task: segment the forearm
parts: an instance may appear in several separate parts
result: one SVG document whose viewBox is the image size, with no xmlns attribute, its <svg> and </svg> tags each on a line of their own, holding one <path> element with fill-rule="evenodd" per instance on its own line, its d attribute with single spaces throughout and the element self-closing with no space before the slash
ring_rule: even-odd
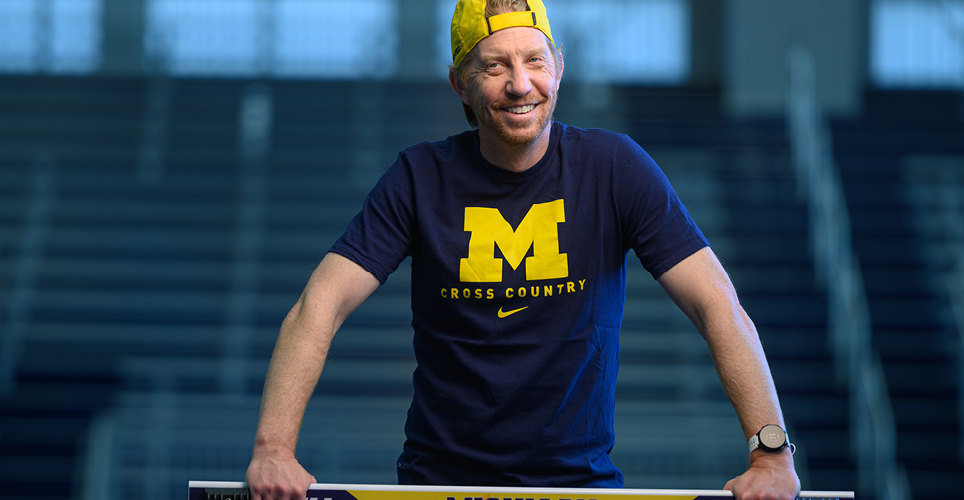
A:
<svg viewBox="0 0 964 500">
<path fill-rule="evenodd" d="M 755 327 L 740 305 L 735 303 L 733 311 L 718 316 L 719 320 L 710 320 L 705 327 L 704 336 L 709 346 L 722 385 L 736 411 L 746 440 L 755 435 L 766 424 L 776 424 L 786 429 L 782 411 L 769 367 Z M 790 448 L 774 453 L 757 449 L 749 455 L 751 465 L 794 469 Z"/>
<path fill-rule="evenodd" d="M 258 426 L 255 438 L 255 453 L 269 451 L 289 451 L 293 455 L 295 450 L 305 409 L 321 373 L 334 332 L 331 327 L 306 325 L 306 319 L 302 311 L 302 302 L 300 299 L 283 323 L 268 369 L 262 397 Z"/>
<path fill-rule="evenodd" d="M 777 424 L 785 428 L 783 418 L 774 383 L 755 326 L 741 306 L 728 276 L 711 250 L 703 249 L 672 268 L 659 278 L 659 282 L 678 306 L 691 320 L 707 342 L 721 382 L 738 416 L 745 437 L 749 438 L 767 424 Z M 724 488 L 733 491 L 736 499 L 790 499 L 796 496 L 800 485 L 794 469 L 792 454 L 787 448 L 773 453 L 757 449 L 750 456 L 750 468 L 746 473 L 728 482 Z"/>
<path fill-rule="evenodd" d="M 378 281 L 369 273 L 356 264 L 337 254 L 328 254 L 314 271 L 300 298 L 285 318 L 270 362 L 263 393 L 259 421 L 255 439 L 254 453 L 285 451 L 294 454 L 304 412 L 322 371 L 332 339 L 344 321 L 378 287 Z"/>
<path fill-rule="evenodd" d="M 245 475 L 253 500 L 278 499 L 304 500 L 307 488 L 317 480 L 301 466 L 295 455 L 298 438 L 305 409 L 320 375 L 335 328 L 333 322 L 317 321 L 317 317 L 326 318 L 314 311 L 314 300 L 307 300 L 309 287 L 284 320 L 270 363 L 262 397 L 260 414 L 251 461 Z"/>
<path fill-rule="evenodd" d="M 770 370 L 755 327 L 738 302 L 721 307 L 714 313 L 709 314 L 701 331 L 708 345 L 722 385 L 737 414 L 746 439 L 755 434 L 766 424 L 777 424 L 785 428 L 782 412 Z"/>
</svg>

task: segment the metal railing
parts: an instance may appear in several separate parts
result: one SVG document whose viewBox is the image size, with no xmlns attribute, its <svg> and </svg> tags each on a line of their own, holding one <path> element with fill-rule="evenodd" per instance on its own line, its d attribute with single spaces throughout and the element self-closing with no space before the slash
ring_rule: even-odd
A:
<svg viewBox="0 0 964 500">
<path fill-rule="evenodd" d="M 830 129 L 821 115 L 816 96 L 814 62 L 809 50 L 801 46 L 793 46 L 788 53 L 789 77 L 787 117 L 793 163 L 796 169 L 798 194 L 808 204 L 810 240 L 817 280 L 827 290 L 829 305 L 829 332 L 838 380 L 847 386 L 850 394 L 852 449 L 857 464 L 859 488 L 880 500 L 896 500 L 910 498 L 906 473 L 896 459 L 896 433 L 893 414 L 880 360 L 871 345 L 871 325 L 859 262 L 852 247 L 849 215 L 841 180 L 833 160 Z"/>
<path fill-rule="evenodd" d="M 19 251 L 14 261 L 5 314 L 1 316 L 4 320 L 0 327 L 0 396 L 11 394 L 15 388 L 23 345 L 31 319 L 31 312 L 35 299 L 37 284 L 37 276 L 44 257 L 44 250 L 48 236 L 53 207 L 57 197 L 57 167 L 55 158 L 50 151 L 44 150 L 39 153 L 33 165 L 33 185 L 25 215 L 22 237 L 19 242 Z"/>
<path fill-rule="evenodd" d="M 234 240 L 229 293 L 222 347 L 220 388 L 227 393 L 243 394 L 245 389 L 244 374 L 251 361 L 251 345 L 254 339 L 256 305 L 259 298 L 259 282 L 263 264 L 263 248 L 265 240 L 265 220 L 267 216 L 269 155 L 274 119 L 274 97 L 270 87 L 263 83 L 254 83 L 246 88 L 242 96 L 238 121 L 240 162 L 239 183 L 239 201 Z"/>
<path fill-rule="evenodd" d="M 957 386 L 958 390 L 959 429 L 964 429 L 964 156 L 923 155 L 908 157 L 904 162 L 905 195 L 915 211 L 915 224 L 918 235 L 923 239 L 922 254 L 929 271 L 931 291 L 947 301 L 948 314 L 940 316 L 948 321 L 946 325 L 952 337 L 958 370 Z M 958 444 L 959 459 L 964 462 L 964 436 Z"/>
</svg>

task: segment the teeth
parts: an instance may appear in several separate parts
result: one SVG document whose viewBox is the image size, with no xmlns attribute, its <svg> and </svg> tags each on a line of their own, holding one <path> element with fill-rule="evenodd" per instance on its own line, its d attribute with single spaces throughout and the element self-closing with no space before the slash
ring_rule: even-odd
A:
<svg viewBox="0 0 964 500">
<path fill-rule="evenodd" d="M 523 114 L 532 111 L 535 107 L 534 103 L 529 105 L 519 106 L 507 108 L 508 112 L 516 114 Z"/>
</svg>

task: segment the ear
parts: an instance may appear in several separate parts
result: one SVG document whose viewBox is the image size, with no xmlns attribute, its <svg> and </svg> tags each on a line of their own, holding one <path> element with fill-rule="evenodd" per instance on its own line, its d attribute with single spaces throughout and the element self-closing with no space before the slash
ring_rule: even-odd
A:
<svg viewBox="0 0 964 500">
<path fill-rule="evenodd" d="M 463 103 L 467 105 L 469 104 L 466 90 L 461 80 L 458 76 L 454 68 L 451 68 L 449 72 L 449 81 L 450 85 L 453 89 L 459 96 Z"/>
</svg>

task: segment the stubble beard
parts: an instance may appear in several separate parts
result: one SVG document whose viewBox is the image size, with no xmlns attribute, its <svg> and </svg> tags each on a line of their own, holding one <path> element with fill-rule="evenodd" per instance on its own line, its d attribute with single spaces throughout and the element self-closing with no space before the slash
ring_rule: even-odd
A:
<svg viewBox="0 0 964 500">
<path fill-rule="evenodd" d="M 479 121 L 480 127 L 484 127 L 506 145 L 516 147 L 529 145 L 540 137 L 553 119 L 558 94 L 554 92 L 552 96 L 540 103 L 536 108 L 546 110 L 532 128 L 528 130 L 513 127 L 503 121 L 496 119 L 492 113 L 479 113 L 480 110 L 490 111 L 481 100 L 481 96 L 476 103 L 476 115 Z M 490 109 L 500 109 L 505 107 L 507 103 L 498 103 Z"/>
</svg>

